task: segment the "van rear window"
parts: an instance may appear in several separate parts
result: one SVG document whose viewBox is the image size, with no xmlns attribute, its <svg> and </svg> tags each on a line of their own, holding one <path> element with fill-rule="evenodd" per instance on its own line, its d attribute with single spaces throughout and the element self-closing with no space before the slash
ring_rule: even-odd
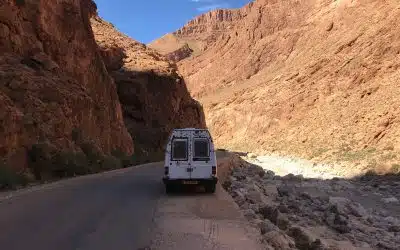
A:
<svg viewBox="0 0 400 250">
<path fill-rule="evenodd" d="M 172 145 L 172 160 L 187 160 L 188 156 L 187 145 L 187 139 L 174 139 Z"/>
<path fill-rule="evenodd" d="M 209 158 L 209 141 L 206 139 L 195 139 L 194 142 L 194 153 L 193 160 L 208 160 Z"/>
</svg>

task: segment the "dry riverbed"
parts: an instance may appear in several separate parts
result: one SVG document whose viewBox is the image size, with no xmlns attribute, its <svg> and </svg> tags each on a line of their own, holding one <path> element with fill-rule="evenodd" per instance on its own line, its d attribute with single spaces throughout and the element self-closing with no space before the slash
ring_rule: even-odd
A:
<svg viewBox="0 0 400 250">
<path fill-rule="evenodd" d="M 231 175 L 224 185 L 241 209 L 246 217 L 259 231 L 262 236 L 266 249 L 400 249 L 400 175 L 388 175 L 384 176 L 368 175 L 344 179 L 346 172 L 332 171 L 332 166 L 322 167 L 300 159 L 282 158 L 275 156 L 265 156 L 257 157 L 249 155 L 250 157 L 240 158 L 236 156 L 232 158 L 230 163 L 233 167 Z"/>
</svg>

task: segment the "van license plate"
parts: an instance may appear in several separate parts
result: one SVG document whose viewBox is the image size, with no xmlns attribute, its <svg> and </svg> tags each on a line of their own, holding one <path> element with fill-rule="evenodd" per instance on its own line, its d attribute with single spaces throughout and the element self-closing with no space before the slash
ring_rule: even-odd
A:
<svg viewBox="0 0 400 250">
<path fill-rule="evenodd" d="M 198 181 L 183 181 L 183 184 L 186 185 L 194 185 L 198 184 Z"/>
</svg>

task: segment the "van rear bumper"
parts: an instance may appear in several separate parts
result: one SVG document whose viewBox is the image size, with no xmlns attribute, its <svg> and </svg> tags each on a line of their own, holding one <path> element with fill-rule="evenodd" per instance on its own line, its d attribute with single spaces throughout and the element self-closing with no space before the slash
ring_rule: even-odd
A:
<svg viewBox="0 0 400 250">
<path fill-rule="evenodd" d="M 207 179 L 171 179 L 167 177 L 163 177 L 163 180 L 164 184 L 174 184 L 181 185 L 179 184 L 186 185 L 188 184 L 184 182 L 198 182 L 195 184 L 215 184 L 218 182 L 218 178 L 216 177 L 211 178 Z"/>
</svg>

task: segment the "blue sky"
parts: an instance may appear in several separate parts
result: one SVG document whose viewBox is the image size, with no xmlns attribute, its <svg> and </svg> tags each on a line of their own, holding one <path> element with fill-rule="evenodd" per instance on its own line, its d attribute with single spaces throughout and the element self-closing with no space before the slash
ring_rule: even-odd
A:
<svg viewBox="0 0 400 250">
<path fill-rule="evenodd" d="M 148 43 L 153 40 L 178 29 L 194 17 L 213 9 L 222 8 L 240 8 L 252 0 L 94 0 L 98 7 L 99 15 L 104 19 L 114 24 L 120 31 L 137 40 L 143 43 Z"/>
</svg>

